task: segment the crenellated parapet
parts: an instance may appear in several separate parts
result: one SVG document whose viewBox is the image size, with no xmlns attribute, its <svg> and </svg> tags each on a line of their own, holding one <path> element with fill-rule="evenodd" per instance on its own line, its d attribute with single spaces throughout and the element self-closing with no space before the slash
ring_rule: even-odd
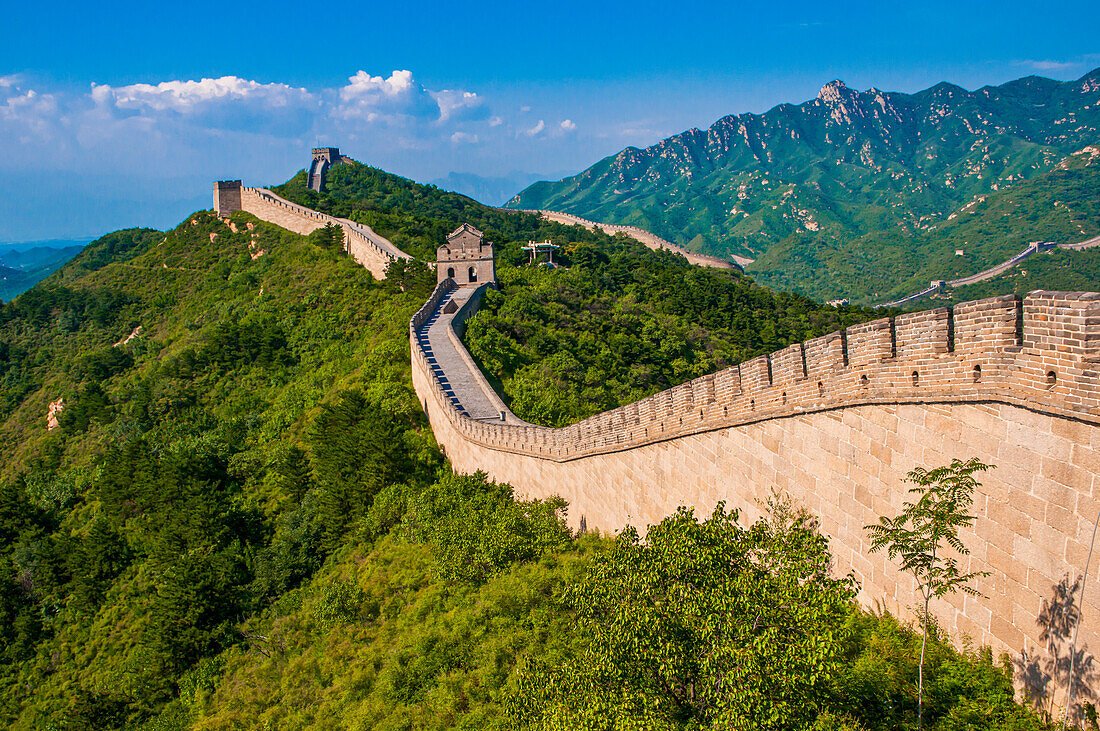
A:
<svg viewBox="0 0 1100 731">
<path fill-rule="evenodd" d="M 1039 657 L 1043 651 L 1042 608 L 1059 597 L 1059 582 L 1079 576 L 1089 555 L 1093 519 L 1100 511 L 1100 299 L 1099 293 L 1034 292 L 1023 298 L 1004 296 L 868 322 L 781 349 L 557 430 L 525 423 L 506 413 L 504 419 L 469 419 L 457 409 L 422 347 L 425 322 L 443 322 L 438 310 L 454 283 L 444 280 L 410 324 L 413 382 L 438 442 L 457 472 L 483 471 L 525 498 L 564 497 L 570 526 L 614 532 L 629 524 L 643 529 L 686 505 L 706 516 L 721 500 L 751 521 L 762 514 L 761 505 L 776 490 L 812 513 L 829 542 L 838 575 L 852 573 L 862 588 L 860 600 L 908 618 L 917 597 L 913 580 L 885 555 L 870 553 L 866 525 L 898 512 L 907 496 L 909 470 L 975 457 L 996 468 L 984 474 L 973 504 L 977 522 L 960 537 L 972 553 L 958 557 L 963 571 L 989 572 L 973 583 L 980 596 L 957 596 L 933 602 L 932 611 L 947 632 L 1016 656 Z M 1090 617 L 1100 613 L 1100 594 L 1085 595 L 1081 610 Z M 1086 624 L 1080 633 L 1083 646 L 1100 645 L 1100 633 Z M 452 392 L 461 375 L 444 372 Z"/>
<path fill-rule="evenodd" d="M 561 429 L 471 422 L 454 413 L 445 415 L 466 438 L 486 447 L 562 461 L 627 449 L 707 431 L 819 411 L 868 404 L 998 402 L 1100 424 L 1100 386 L 1097 369 L 1100 356 L 1100 294 L 1039 292 L 1024 297 L 1004 296 L 864 323 L 756 358 Z M 414 367 L 425 356 L 413 347 Z"/>
<path fill-rule="evenodd" d="M 214 207 L 219 216 L 227 216 L 235 210 L 244 210 L 260 219 L 300 234 L 306 235 L 328 224 L 340 226 L 344 234 L 344 247 L 347 253 L 379 279 L 385 278 L 386 267 L 395 259 L 411 259 L 410 255 L 401 250 L 368 226 L 343 218 L 334 217 L 291 202 L 264 188 L 243 186 L 239 181 L 217 181 L 214 186 Z"/>
</svg>

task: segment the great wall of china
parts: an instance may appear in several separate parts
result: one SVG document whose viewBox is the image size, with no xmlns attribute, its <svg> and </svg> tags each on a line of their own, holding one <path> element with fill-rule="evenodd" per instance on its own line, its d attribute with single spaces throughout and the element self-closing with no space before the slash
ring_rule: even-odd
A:
<svg viewBox="0 0 1100 731">
<path fill-rule="evenodd" d="M 411 259 L 409 255 L 397 248 L 387 239 L 377 234 L 369 226 L 318 212 L 283 199 L 268 189 L 255 187 L 245 187 L 238 181 L 218 181 L 214 187 L 214 211 L 223 217 L 235 210 L 244 210 L 260 219 L 277 225 L 293 232 L 305 235 L 326 225 L 337 225 L 344 231 L 344 250 L 379 279 L 385 278 L 386 267 L 396 259 Z"/>
<path fill-rule="evenodd" d="M 517 212 L 538 215 L 548 220 L 569 225 L 579 225 L 589 230 L 600 229 L 611 235 L 622 233 L 634 238 L 651 249 L 672 251 L 685 257 L 689 263 L 701 266 L 730 269 L 735 267 L 726 259 L 692 252 L 668 241 L 646 230 L 633 226 L 601 223 L 588 220 L 572 214 L 546 210 L 532 209 L 516 209 L 498 208 L 505 212 Z M 755 261 L 750 258 L 734 255 L 730 257 L 739 266 L 743 267 Z"/>
<path fill-rule="evenodd" d="M 1064 578 L 1072 583 L 1083 572 L 1100 498 L 1100 293 L 1033 292 L 1023 299 L 1005 296 L 877 320 L 785 348 L 560 429 L 527 424 L 509 411 L 461 344 L 463 329 L 489 283 L 461 287 L 444 278 L 409 325 L 413 384 L 440 446 L 458 472 L 483 471 L 526 498 L 565 497 L 572 527 L 614 532 L 629 524 L 644 528 L 686 504 L 706 516 L 720 500 L 753 521 L 774 489 L 815 514 L 834 554 L 838 573 L 852 572 L 862 586 L 860 601 L 907 617 L 916 601 L 914 581 L 883 554 L 870 554 L 866 525 L 898 512 L 907 496 L 906 472 L 973 456 L 997 467 L 983 475 L 974 508 L 976 525 L 961 536 L 972 553 L 962 561 L 962 570 L 991 572 L 973 584 L 982 596 L 961 595 L 933 602 L 933 611 L 946 631 L 1016 657 L 1043 657 L 1040 617 Z M 331 218 L 278 199 L 265 190 L 244 188 L 240 207 L 263 219 L 305 234 Z M 1078 648 L 1100 649 L 1100 581 L 1092 580 L 1080 603 L 1084 615 Z M 379 237 L 357 259 L 369 267 L 404 253 Z"/>
</svg>

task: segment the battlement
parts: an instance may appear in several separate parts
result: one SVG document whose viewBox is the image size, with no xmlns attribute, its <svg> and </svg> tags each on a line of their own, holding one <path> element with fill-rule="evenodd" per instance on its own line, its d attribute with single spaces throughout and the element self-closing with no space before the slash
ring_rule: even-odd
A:
<svg viewBox="0 0 1100 731">
<path fill-rule="evenodd" d="M 867 322 L 777 351 L 686 383 L 615 410 L 604 412 L 562 429 L 473 422 L 445 409 L 447 419 L 467 438 L 486 447 L 564 461 L 732 426 L 861 404 L 1000 402 L 1100 424 L 1100 294 L 1036 291 L 1022 299 L 1005 296 Z M 414 367 L 423 369 L 427 359 L 412 338 Z M 432 389 L 442 392 L 437 380 L 431 376 Z M 413 333 L 420 324 L 415 317 L 410 326 Z"/>
</svg>

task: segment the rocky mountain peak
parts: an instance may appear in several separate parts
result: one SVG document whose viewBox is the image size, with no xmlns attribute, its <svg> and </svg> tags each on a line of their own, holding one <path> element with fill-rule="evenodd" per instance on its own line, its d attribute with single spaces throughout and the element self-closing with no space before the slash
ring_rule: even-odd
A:
<svg viewBox="0 0 1100 731">
<path fill-rule="evenodd" d="M 842 80 L 833 80 L 821 87 L 817 99 L 829 105 L 843 103 L 844 97 L 852 95 L 852 91 Z"/>
</svg>

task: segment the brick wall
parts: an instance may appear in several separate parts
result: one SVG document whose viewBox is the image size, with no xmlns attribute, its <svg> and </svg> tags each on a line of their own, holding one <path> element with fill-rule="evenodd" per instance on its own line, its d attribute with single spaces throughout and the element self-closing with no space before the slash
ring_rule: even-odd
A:
<svg viewBox="0 0 1100 731">
<path fill-rule="evenodd" d="M 590 230 L 598 228 L 610 235 L 623 233 L 639 241 L 651 249 L 666 249 L 684 256 L 690 263 L 701 266 L 730 269 L 735 267 L 727 259 L 691 252 L 650 232 L 634 226 L 598 223 L 571 214 L 545 210 L 521 210 L 500 208 L 501 211 L 513 213 L 517 212 L 537 214 L 551 221 L 572 225 L 579 225 Z M 742 267 L 752 263 L 752 259 L 746 257 L 732 256 L 733 260 Z"/>
<path fill-rule="evenodd" d="M 984 475 L 976 503 L 977 524 L 962 537 L 972 553 L 962 567 L 992 572 L 975 586 L 985 597 L 960 597 L 934 602 L 935 613 L 950 632 L 1013 654 L 1041 647 L 1037 617 L 1060 579 L 1081 574 L 1100 501 L 1100 410 L 1097 363 L 1100 353 L 1100 294 L 1035 292 L 1021 302 L 1010 295 L 863 324 L 761 357 L 562 429 L 476 422 L 456 415 L 413 340 L 413 380 L 439 443 L 459 472 L 482 470 L 529 498 L 559 494 L 569 501 L 569 523 L 607 531 L 656 523 L 680 505 L 692 505 L 704 516 L 721 500 L 753 521 L 772 488 L 786 494 L 818 516 L 842 574 L 851 570 L 862 585 L 861 600 L 906 616 L 917 600 L 912 580 L 882 554 L 869 554 L 866 525 L 900 510 L 908 486 L 903 479 L 911 468 L 976 457 L 997 467 Z M 1094 579 L 1083 606 L 1085 617 L 1100 618 L 1100 583 Z M 1084 621 L 1080 639 L 1091 648 L 1100 647 L 1098 622 Z"/>
<path fill-rule="evenodd" d="M 359 263 L 368 269 L 378 279 L 385 278 L 386 267 L 396 258 L 410 259 L 409 255 L 397 248 L 387 239 L 375 233 L 370 227 L 344 219 L 323 214 L 285 200 L 266 189 L 246 187 L 241 189 L 241 199 L 240 208 L 263 220 L 300 234 L 307 234 L 330 223 L 338 225 L 344 230 L 346 251 Z"/>
</svg>

